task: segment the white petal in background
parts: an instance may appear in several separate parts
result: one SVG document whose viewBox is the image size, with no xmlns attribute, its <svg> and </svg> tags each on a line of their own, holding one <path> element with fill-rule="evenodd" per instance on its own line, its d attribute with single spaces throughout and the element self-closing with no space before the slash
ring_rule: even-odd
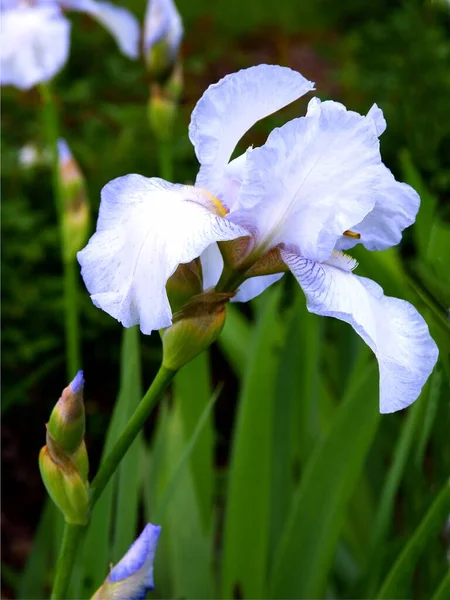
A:
<svg viewBox="0 0 450 600">
<path fill-rule="evenodd" d="M 312 89 L 314 84 L 298 73 L 288 68 L 272 65 L 259 65 L 228 75 L 207 89 L 192 112 L 189 135 L 201 166 L 197 179 L 196 184 L 207 189 L 216 195 L 221 193 L 223 172 L 239 140 L 256 122 L 294 101 Z"/>
<path fill-rule="evenodd" d="M 96 19 L 103 27 L 108 30 L 115 39 L 122 53 L 132 59 L 136 59 L 139 55 L 139 50 L 140 28 L 137 18 L 127 9 L 107 2 L 97 2 L 94 0 L 62 0 L 61 4 L 64 8 L 84 12 Z"/>
<path fill-rule="evenodd" d="M 144 23 L 144 52 L 147 53 L 153 45 L 160 41 L 162 38 L 166 38 L 173 59 L 175 58 L 180 46 L 183 34 L 183 28 L 181 18 L 173 0 L 149 0 Z"/>
<path fill-rule="evenodd" d="M 14 10 L 7 10 L 1 13 L 0 76 L 1 85 L 12 85 L 20 89 L 28 89 L 39 83 L 48 81 L 54 77 L 64 65 L 68 59 L 70 40 L 70 24 L 57 6 L 45 6 L 21 7 Z"/>
<path fill-rule="evenodd" d="M 150 179 L 137 175 L 129 175 L 112 181 L 103 188 L 97 230 L 86 248 L 78 254 L 84 281 L 94 303 L 128 327 L 139 323 L 143 333 L 148 334 L 153 330 L 169 326 L 172 315 L 165 288 L 167 281 L 179 264 L 189 262 L 200 255 L 213 242 L 231 240 L 248 234 L 244 230 L 209 211 L 204 205 L 209 201 L 203 197 L 201 191 L 193 187 L 171 184 L 156 178 Z"/>
<path fill-rule="evenodd" d="M 406 301 L 385 296 L 380 286 L 369 279 L 357 276 L 344 269 L 345 264 L 339 259 L 333 264 L 322 264 L 302 258 L 287 252 L 282 252 L 282 257 L 300 284 L 307 298 L 307 307 L 310 312 L 325 316 L 331 316 L 349 323 L 371 348 L 378 359 L 380 375 L 380 413 L 390 413 L 406 407 L 416 400 L 433 369 L 438 357 L 438 349 L 430 335 L 427 324 L 414 307 Z M 347 265 L 352 268 L 354 263 Z"/>
<path fill-rule="evenodd" d="M 230 219 L 253 231 L 257 238 L 257 243 L 270 247 L 282 242 L 307 258 L 318 260 L 327 260 L 343 232 L 362 220 L 373 208 L 379 197 L 378 190 L 387 172 L 381 161 L 378 138 L 372 121 L 352 111 L 347 111 L 343 105 L 330 101 L 322 103 L 314 98 L 309 104 L 307 116 L 292 120 L 271 133 L 265 145 L 248 153 L 246 179 L 242 184 L 238 201 L 229 215 Z"/>
</svg>

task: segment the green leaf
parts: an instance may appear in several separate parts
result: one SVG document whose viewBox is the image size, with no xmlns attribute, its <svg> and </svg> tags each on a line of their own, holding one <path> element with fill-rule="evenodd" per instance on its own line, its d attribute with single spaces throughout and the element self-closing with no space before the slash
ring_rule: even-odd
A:
<svg viewBox="0 0 450 600">
<path fill-rule="evenodd" d="M 174 379 L 174 392 L 175 400 L 179 406 L 186 438 L 190 438 L 194 432 L 200 417 L 208 405 L 212 394 L 211 387 L 211 379 L 209 359 L 209 352 L 205 351 L 192 361 L 183 367 Z M 210 527 L 213 488 L 213 433 L 212 420 L 209 416 L 203 427 L 193 448 L 189 459 L 196 491 L 196 495 L 200 510 L 205 533 Z"/>
<path fill-rule="evenodd" d="M 55 529 L 58 520 L 62 520 L 59 510 L 50 499 L 47 499 L 43 508 L 35 535 L 33 546 L 29 556 L 24 570 L 21 576 L 19 585 L 17 591 L 17 597 L 24 600 L 33 599 L 48 598 L 48 576 L 50 568 L 54 568 L 59 550 L 59 546 L 56 542 Z"/>
<path fill-rule="evenodd" d="M 213 598 L 211 551 L 212 545 L 212 532 L 204 533 L 192 475 L 187 459 L 193 446 L 192 439 L 186 450 L 186 439 L 179 405 L 175 405 L 168 415 L 166 427 L 166 447 L 165 463 L 166 485 L 162 492 L 161 499 L 164 503 L 164 511 L 161 517 L 162 533 L 161 537 L 165 539 L 167 550 L 166 558 L 170 561 L 172 596 L 176 598 Z M 207 409 L 202 420 L 204 424 L 209 413 Z M 200 434 L 202 422 L 195 434 Z M 157 508 L 156 515 L 160 512 Z"/>
<path fill-rule="evenodd" d="M 392 567 L 376 597 L 380 599 L 405 598 L 405 584 L 409 590 L 408 579 L 411 580 L 414 569 L 418 559 L 425 547 L 428 541 L 438 535 L 448 518 L 450 510 L 450 487 L 447 483 L 438 495 L 414 533 L 405 546 Z"/>
<path fill-rule="evenodd" d="M 450 596 L 450 569 L 444 576 L 442 581 L 438 588 L 430 600 L 447 600 Z"/>
<path fill-rule="evenodd" d="M 359 477 L 376 431 L 379 420 L 378 407 L 378 374 L 376 366 L 372 363 L 350 381 L 346 395 L 329 430 L 310 458 L 297 493 L 275 558 L 270 597 L 275 598 L 317 598 L 323 595 L 348 503 Z"/>
<path fill-rule="evenodd" d="M 369 590 L 368 595 L 372 597 L 378 588 L 382 554 L 381 550 L 385 542 L 392 519 L 396 495 L 410 456 L 412 446 L 417 430 L 423 419 L 426 406 L 425 395 L 423 393 L 408 411 L 407 417 L 396 445 L 393 456 L 393 460 L 384 484 L 378 504 L 378 508 L 373 525 L 371 538 L 367 560 L 367 568 L 370 574 Z M 427 395 L 429 389 L 428 384 L 426 390 Z"/>
<path fill-rule="evenodd" d="M 267 567 L 269 548 L 269 529 L 272 471 L 273 420 L 276 400 L 275 387 L 280 354 L 281 328 L 277 310 L 281 287 L 265 293 L 265 307 L 259 314 L 252 342 L 246 348 L 249 360 L 240 397 L 234 436 L 225 520 L 222 574 L 222 595 L 226 598 L 237 596 L 251 598 L 266 597 Z"/>
<path fill-rule="evenodd" d="M 236 375 L 240 377 L 244 377 L 249 356 L 249 351 L 251 332 L 251 327 L 248 321 L 240 311 L 237 305 L 229 304 L 227 308 L 227 314 L 224 327 L 218 339 L 218 344 Z"/>
</svg>

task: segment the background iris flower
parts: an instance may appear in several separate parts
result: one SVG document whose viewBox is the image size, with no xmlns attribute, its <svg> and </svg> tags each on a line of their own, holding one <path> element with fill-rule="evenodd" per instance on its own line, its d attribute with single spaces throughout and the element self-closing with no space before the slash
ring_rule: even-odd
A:
<svg viewBox="0 0 450 600">
<path fill-rule="evenodd" d="M 12 85 L 20 89 L 28 89 L 39 83 L 46 82 L 53 78 L 62 68 L 68 59 L 70 42 L 70 23 L 63 13 L 64 9 L 85 12 L 102 24 L 114 37 L 121 51 L 130 58 L 137 58 L 139 51 L 139 25 L 137 19 L 126 9 L 107 2 L 98 2 L 94 0 L 1 0 L 1 33 L 2 41 L 0 53 L 1 66 L 0 73 L 0 85 Z"/>
<path fill-rule="evenodd" d="M 173 319 L 165 284 L 180 264 L 189 263 L 209 248 L 210 254 L 202 258 L 209 284 L 216 284 L 210 272 L 218 273 L 218 254 L 210 245 L 242 238 L 237 245 L 220 245 L 227 263 L 216 290 L 237 293 L 236 298 L 247 300 L 257 295 L 290 269 L 305 292 L 309 311 L 349 322 L 378 357 L 380 372 L 380 412 L 389 413 L 413 403 L 436 363 L 438 352 L 424 320 L 410 303 L 384 296 L 381 287 L 369 280 L 351 274 L 357 263 L 340 251 L 360 242 L 370 250 L 383 249 L 400 241 L 402 229 L 413 223 L 419 207 L 419 196 L 410 186 L 397 182 L 381 160 L 378 137 L 386 127 L 381 110 L 374 105 L 365 117 L 335 102 L 310 101 L 306 116 L 294 119 L 271 133 L 266 143 L 229 162 L 237 142 L 254 123 L 310 91 L 314 85 L 292 69 L 262 64 L 228 76 L 208 88 L 193 111 L 189 133 L 201 167 L 194 187 L 172 184 L 159 179 L 131 175 L 115 179 L 103 188 L 97 231 L 86 248 L 78 254 L 83 276 L 94 303 L 128 327 L 139 323 L 143 333 L 170 326 Z"/>
</svg>

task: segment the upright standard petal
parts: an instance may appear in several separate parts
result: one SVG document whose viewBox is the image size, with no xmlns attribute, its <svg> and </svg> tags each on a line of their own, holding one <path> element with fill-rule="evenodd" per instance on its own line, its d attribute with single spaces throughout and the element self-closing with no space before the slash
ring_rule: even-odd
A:
<svg viewBox="0 0 450 600">
<path fill-rule="evenodd" d="M 94 595 L 91 600 L 140 600 L 145 598 L 148 591 L 154 589 L 153 565 L 156 549 L 162 527 L 148 523 L 140 535 L 131 546 L 126 554 L 112 570 L 104 583 Z"/>
<path fill-rule="evenodd" d="M 30 7 L 22 6 L 17 9 L 2 11 L 0 25 L 2 42 L 0 46 L 0 85 L 12 85 L 20 89 L 28 89 L 39 83 L 48 81 L 56 75 L 66 62 L 69 54 L 70 34 L 70 24 L 57 6 L 49 5 Z"/>
<path fill-rule="evenodd" d="M 196 155 L 201 165 L 196 184 L 206 188 L 217 195 L 221 193 L 223 172 L 240 138 L 258 121 L 287 105 L 314 88 L 314 84 L 298 73 L 286 67 L 271 65 L 259 65 L 226 76 L 217 83 L 209 86 L 193 110 L 189 130 L 190 139 L 195 149 Z"/>
<path fill-rule="evenodd" d="M 320 261 L 325 260 L 331 255 L 337 241 L 344 232 L 363 219 L 373 208 L 380 196 L 379 187 L 385 184 L 386 170 L 381 161 L 378 138 L 372 121 L 331 100 L 323 103 L 314 98 L 309 104 L 307 116 L 292 120 L 271 133 L 265 145 L 248 152 L 246 178 L 241 187 L 238 201 L 229 214 L 230 219 L 253 231 L 257 244 L 266 249 L 282 243 L 304 257 Z"/>
<path fill-rule="evenodd" d="M 437 346 L 430 336 L 427 324 L 414 307 L 406 301 L 385 296 L 380 286 L 368 279 L 354 275 L 350 271 L 355 265 L 354 261 L 340 255 L 330 260 L 328 265 L 317 263 L 282 250 L 282 257 L 300 284 L 307 298 L 307 307 L 310 312 L 325 316 L 332 316 L 349 323 L 374 352 L 378 360 L 380 375 L 380 413 L 390 413 L 406 407 L 416 400 L 422 388 L 432 371 L 437 360 L 438 352 Z"/>
<path fill-rule="evenodd" d="M 214 211 L 215 205 L 208 194 L 202 190 L 188 186 L 172 184 L 156 178 L 148 179 L 138 175 L 130 175 L 113 180 L 102 189 L 102 198 L 96 232 L 85 249 L 78 253 L 83 278 L 94 303 L 128 327 L 139 323 L 143 333 L 149 334 L 154 330 L 170 326 L 172 314 L 165 287 L 168 280 L 180 263 L 187 263 L 196 258 L 213 242 L 231 240 L 248 234 L 245 230 L 224 219 Z"/>
<path fill-rule="evenodd" d="M 164 38 L 166 39 L 172 60 L 174 60 L 178 52 L 181 42 L 183 34 L 183 28 L 181 18 L 173 0 L 149 0 L 144 23 L 144 52 L 146 53 L 157 43 Z"/>
<path fill-rule="evenodd" d="M 61 4 L 66 8 L 87 13 L 94 18 L 111 33 L 123 54 L 132 59 L 136 59 L 139 55 L 139 47 L 140 29 L 138 21 L 134 15 L 127 9 L 107 2 L 98 2 L 94 0 L 61 0 Z"/>
</svg>

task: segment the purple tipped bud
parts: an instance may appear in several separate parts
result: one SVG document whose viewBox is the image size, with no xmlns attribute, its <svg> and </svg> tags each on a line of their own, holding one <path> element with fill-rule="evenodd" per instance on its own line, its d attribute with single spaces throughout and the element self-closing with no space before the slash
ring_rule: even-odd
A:
<svg viewBox="0 0 450 600">
<path fill-rule="evenodd" d="M 78 449 L 84 438 L 85 424 L 85 415 L 83 397 L 83 391 L 84 381 L 83 372 L 79 371 L 74 379 L 63 391 L 51 414 L 49 421 L 47 425 L 47 430 L 52 442 L 56 443 L 63 451 L 71 455 Z"/>
<path fill-rule="evenodd" d="M 123 600 L 137 600 L 145 598 L 147 591 L 154 589 L 153 568 L 154 557 L 160 533 L 162 528 L 149 523 L 117 565 L 113 568 L 103 584 L 93 596 L 91 600 L 98 600 L 116 598 Z"/>
<path fill-rule="evenodd" d="M 149 70 L 154 80 L 162 82 L 169 76 L 173 67 L 176 62 L 183 34 L 183 28 L 181 19 L 173 0 L 149 0 L 144 23 L 144 52 Z"/>
<path fill-rule="evenodd" d="M 84 377 L 83 372 L 81 369 L 77 374 L 73 380 L 69 385 L 71 389 L 72 392 L 76 394 L 80 393 L 81 394 L 83 390 L 84 384 Z"/>
</svg>

